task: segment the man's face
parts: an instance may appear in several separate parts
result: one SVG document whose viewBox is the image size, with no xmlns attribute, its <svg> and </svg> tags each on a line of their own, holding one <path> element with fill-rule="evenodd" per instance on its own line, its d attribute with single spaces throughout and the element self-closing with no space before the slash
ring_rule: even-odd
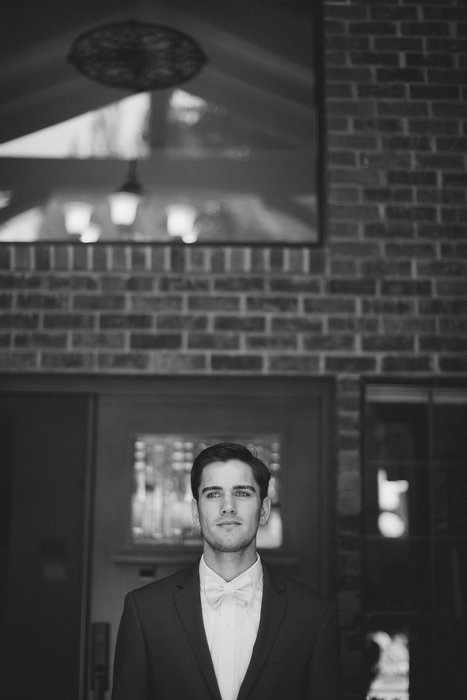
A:
<svg viewBox="0 0 467 700">
<path fill-rule="evenodd" d="M 255 545 L 256 536 L 259 525 L 267 522 L 270 510 L 270 499 L 266 498 L 261 502 L 258 485 L 255 480 L 250 466 L 238 460 L 234 459 L 226 462 L 214 462 L 204 467 L 201 478 L 198 501 L 193 503 L 193 516 L 195 524 L 199 526 L 206 546 L 217 552 L 239 552 Z"/>
</svg>

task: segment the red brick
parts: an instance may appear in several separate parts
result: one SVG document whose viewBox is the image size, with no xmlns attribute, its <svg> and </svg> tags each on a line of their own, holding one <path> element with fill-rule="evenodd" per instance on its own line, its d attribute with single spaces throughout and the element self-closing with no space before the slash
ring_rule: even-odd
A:
<svg viewBox="0 0 467 700">
<path fill-rule="evenodd" d="M 384 279 L 381 280 L 380 289 L 382 295 L 387 296 L 397 296 L 401 297 L 414 296 L 430 296 L 432 289 L 431 281 L 419 280 L 408 280 Z"/>
<path fill-rule="evenodd" d="M 293 355 L 271 355 L 268 359 L 268 369 L 273 373 L 280 373 L 303 374 L 318 373 L 320 369 L 320 362 L 319 357 L 315 356 Z"/>
<path fill-rule="evenodd" d="M 173 246 L 170 250 L 169 254 L 170 266 L 171 271 L 176 272 L 185 272 L 188 267 L 188 250 L 180 245 L 181 246 Z"/>
<path fill-rule="evenodd" d="M 430 356 L 424 356 L 420 355 L 416 356 L 409 355 L 403 356 L 398 354 L 397 356 L 387 356 L 383 358 L 381 367 L 382 372 L 395 373 L 406 373 L 411 374 L 415 372 L 419 372 L 425 374 L 431 372 L 433 368 Z"/>
<path fill-rule="evenodd" d="M 43 317 L 43 324 L 45 329 L 90 329 L 95 327 L 97 317 L 92 314 L 84 314 L 68 313 L 64 314 L 56 313 L 45 313 Z"/>
<path fill-rule="evenodd" d="M 248 296 L 246 302 L 248 312 L 274 312 L 293 313 L 298 310 L 298 300 L 292 296 L 262 296 L 254 297 Z"/>
<path fill-rule="evenodd" d="M 168 374 L 183 374 L 196 373 L 206 371 L 207 364 L 205 355 L 192 353 L 179 353 L 171 352 L 170 354 L 158 351 L 152 359 L 152 369 L 155 373 Z"/>
<path fill-rule="evenodd" d="M 19 351 L 12 352 L 6 351 L 0 351 L 0 369 L 9 371 L 16 370 L 22 371 L 27 370 L 34 370 L 38 369 L 39 363 L 39 357 L 37 352 L 17 352 Z"/>
<path fill-rule="evenodd" d="M 65 351 L 60 353 L 43 352 L 41 356 L 41 367 L 46 370 L 69 370 L 80 371 L 93 369 L 94 363 L 94 359 L 92 354 L 88 353 L 68 352 Z"/>
<path fill-rule="evenodd" d="M 179 295 L 166 295 L 162 294 L 154 295 L 137 295 L 133 295 L 130 301 L 131 310 L 142 311 L 164 312 L 181 311 L 183 306 L 183 298 Z"/>
<path fill-rule="evenodd" d="M 67 344 L 67 335 L 63 333 L 58 334 L 39 332 L 35 332 L 33 333 L 16 333 L 15 335 L 13 344 L 15 348 L 66 348 Z"/>
<path fill-rule="evenodd" d="M 43 294 L 36 293 L 32 294 L 23 293 L 17 295 L 17 309 L 66 309 L 69 304 L 69 298 L 63 295 Z"/>
<path fill-rule="evenodd" d="M 13 249 L 9 247 L 5 246 L 0 246 L 0 270 L 9 270 L 12 268 L 13 254 L 12 256 Z"/>
<path fill-rule="evenodd" d="M 214 331 L 225 331 L 234 330 L 246 332 L 253 332 L 264 331 L 265 329 L 266 322 L 264 317 L 259 315 L 255 316 L 244 316 L 240 317 L 232 315 L 234 316 L 214 316 Z"/>
<path fill-rule="evenodd" d="M 318 294 L 320 291 L 320 285 L 318 280 L 306 277 L 288 276 L 286 277 L 280 277 L 270 278 L 269 283 L 270 288 L 273 293 L 279 292 L 284 293 L 298 294 L 302 292 L 307 293 L 314 293 Z"/>
<path fill-rule="evenodd" d="M 439 358 L 439 367 L 442 372 L 451 373 L 467 373 L 467 357 L 465 354 L 462 356 L 450 355 L 444 355 Z"/>
<path fill-rule="evenodd" d="M 325 351 L 330 352 L 347 350 L 347 351 L 351 352 L 355 350 L 355 335 L 332 333 L 334 334 L 305 335 L 303 341 L 304 348 L 308 353 L 309 351 L 318 352 Z"/>
<path fill-rule="evenodd" d="M 99 328 L 104 329 L 148 329 L 152 327 L 153 323 L 153 319 L 151 315 L 147 314 L 135 314 L 122 313 L 118 314 L 101 314 L 99 318 Z"/>
<path fill-rule="evenodd" d="M 375 281 L 370 279 L 360 280 L 339 279 L 337 278 L 328 280 L 327 285 L 327 289 L 328 293 L 333 294 L 357 296 L 371 296 L 375 294 L 376 288 Z"/>
<path fill-rule="evenodd" d="M 347 313 L 351 314 L 355 313 L 355 300 L 350 298 L 310 298 L 304 300 L 305 313 L 316 314 L 316 313 L 323 314 L 336 314 Z"/>
<path fill-rule="evenodd" d="M 194 329 L 199 330 L 207 330 L 209 323 L 209 319 L 207 315 L 184 314 L 158 314 L 155 318 L 155 322 L 158 330 L 162 330 L 169 331 Z"/>
<path fill-rule="evenodd" d="M 302 317 L 293 316 L 291 317 L 273 317 L 271 320 L 271 331 L 274 333 L 321 333 L 323 328 L 323 323 L 321 319 Z"/>
<path fill-rule="evenodd" d="M 98 244 L 90 248 L 89 254 L 91 259 L 91 269 L 98 271 L 105 270 L 109 269 L 109 259 L 108 250 L 107 246 L 102 246 Z"/>
<path fill-rule="evenodd" d="M 182 342 L 181 335 L 177 333 L 149 333 L 141 334 L 132 333 L 130 336 L 130 348 L 138 350 L 152 350 L 159 349 L 163 350 L 170 349 L 180 349 Z"/>
<path fill-rule="evenodd" d="M 150 359 L 147 354 L 139 353 L 110 353 L 100 352 L 97 357 L 97 366 L 99 370 L 122 371 L 128 372 L 135 371 L 139 372 L 148 370 L 150 366 Z"/>
<path fill-rule="evenodd" d="M 227 292 L 242 292 L 255 291 L 262 292 L 265 288 L 265 282 L 264 278 L 257 276 L 238 276 L 232 276 L 214 279 L 214 291 Z"/>
<path fill-rule="evenodd" d="M 240 339 L 237 334 L 217 333 L 189 333 L 187 337 L 187 347 L 191 350 L 238 350 L 240 345 L 239 341 Z"/>
<path fill-rule="evenodd" d="M 164 276 L 159 279 L 159 288 L 161 292 L 179 292 L 186 291 L 190 292 L 205 291 L 209 291 L 210 285 L 210 280 L 205 277 L 192 276 L 190 277 L 177 275 L 175 276 Z"/>
<path fill-rule="evenodd" d="M 245 339 L 245 345 L 247 350 L 268 350 L 272 351 L 283 350 L 297 350 L 298 343 L 297 342 L 297 337 L 293 335 L 286 335 L 276 334 L 272 336 L 266 335 L 248 335 Z"/>
<path fill-rule="evenodd" d="M 211 358 L 211 366 L 213 371 L 234 372 L 251 372 L 256 373 L 261 371 L 263 367 L 263 357 L 260 355 L 243 354 L 239 355 L 229 355 L 213 354 Z"/>
<path fill-rule="evenodd" d="M 53 269 L 52 260 L 51 246 L 39 244 L 34 249 L 35 269 L 40 270 L 49 270 Z"/>
<path fill-rule="evenodd" d="M 376 369 L 376 360 L 374 357 L 366 356 L 352 356 L 347 355 L 343 356 L 330 356 L 325 358 L 325 372 L 338 372 L 348 374 L 373 373 Z"/>
<path fill-rule="evenodd" d="M 125 299 L 123 295 L 98 295 L 91 294 L 87 295 L 77 295 L 73 297 L 73 308 L 76 310 L 122 310 L 125 306 Z"/>
<path fill-rule="evenodd" d="M 94 348 L 103 350 L 104 349 L 123 349 L 125 346 L 125 337 L 123 333 L 93 333 L 88 332 L 84 333 L 72 333 L 72 348 Z"/>
<path fill-rule="evenodd" d="M 188 309 L 191 311 L 238 311 L 240 306 L 239 298 L 231 295 L 227 296 L 205 296 L 195 295 L 188 298 Z"/>
<path fill-rule="evenodd" d="M 379 352 L 383 351 L 388 352 L 414 352 L 414 337 L 409 333 L 405 335 L 364 335 L 361 340 L 362 350 L 365 352 Z"/>
</svg>

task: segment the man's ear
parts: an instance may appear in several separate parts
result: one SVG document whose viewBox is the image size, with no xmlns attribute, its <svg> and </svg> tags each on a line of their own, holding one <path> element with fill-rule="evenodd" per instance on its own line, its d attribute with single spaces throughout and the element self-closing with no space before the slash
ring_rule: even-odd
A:
<svg viewBox="0 0 467 700">
<path fill-rule="evenodd" d="M 194 498 L 192 501 L 192 515 L 193 521 L 196 527 L 200 528 L 200 522 L 199 518 L 198 505 L 197 501 Z"/>
<path fill-rule="evenodd" d="M 271 500 L 268 496 L 263 499 L 261 507 L 260 516 L 260 525 L 264 525 L 268 521 L 271 509 Z"/>
</svg>

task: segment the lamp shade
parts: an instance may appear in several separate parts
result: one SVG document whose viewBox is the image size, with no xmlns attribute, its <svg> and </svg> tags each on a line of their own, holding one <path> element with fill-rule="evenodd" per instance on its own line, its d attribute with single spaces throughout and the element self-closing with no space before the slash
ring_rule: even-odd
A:
<svg viewBox="0 0 467 700">
<path fill-rule="evenodd" d="M 135 220 L 138 206 L 142 197 L 134 193 L 122 191 L 118 191 L 109 195 L 110 212 L 111 220 L 115 225 L 130 226 Z"/>
<path fill-rule="evenodd" d="M 142 199 L 144 194 L 144 190 L 142 185 L 137 176 L 137 165 L 136 161 L 132 161 L 129 165 L 129 170 L 127 179 L 116 191 L 109 195 L 110 213 L 112 221 L 115 225 L 129 226 L 134 222 L 138 206 Z"/>
<path fill-rule="evenodd" d="M 167 226 L 167 233 L 172 237 L 179 237 L 183 242 L 188 243 L 196 242 L 198 235 L 196 228 L 196 218 L 198 214 L 198 210 L 190 204 L 177 203 L 166 206 Z"/>
<path fill-rule="evenodd" d="M 91 215 L 93 210 L 93 206 L 91 203 L 82 201 L 71 201 L 63 204 L 63 211 L 65 219 L 65 226 L 66 230 L 69 235 L 80 235 L 89 227 Z"/>
</svg>

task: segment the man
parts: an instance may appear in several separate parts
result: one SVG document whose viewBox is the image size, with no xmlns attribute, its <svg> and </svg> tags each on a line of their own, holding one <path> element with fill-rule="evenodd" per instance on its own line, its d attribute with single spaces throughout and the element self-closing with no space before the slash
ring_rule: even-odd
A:
<svg viewBox="0 0 467 700">
<path fill-rule="evenodd" d="M 112 700 L 336 700 L 340 698 L 338 636 L 335 608 L 331 602 L 303 584 L 293 581 L 262 562 L 255 549 L 258 527 L 269 519 L 270 503 L 267 493 L 270 474 L 265 464 L 241 444 L 223 443 L 207 448 L 195 458 L 191 474 L 194 522 L 199 526 L 204 544 L 202 559 L 193 567 L 133 591 L 126 598 L 116 646 Z"/>
</svg>

